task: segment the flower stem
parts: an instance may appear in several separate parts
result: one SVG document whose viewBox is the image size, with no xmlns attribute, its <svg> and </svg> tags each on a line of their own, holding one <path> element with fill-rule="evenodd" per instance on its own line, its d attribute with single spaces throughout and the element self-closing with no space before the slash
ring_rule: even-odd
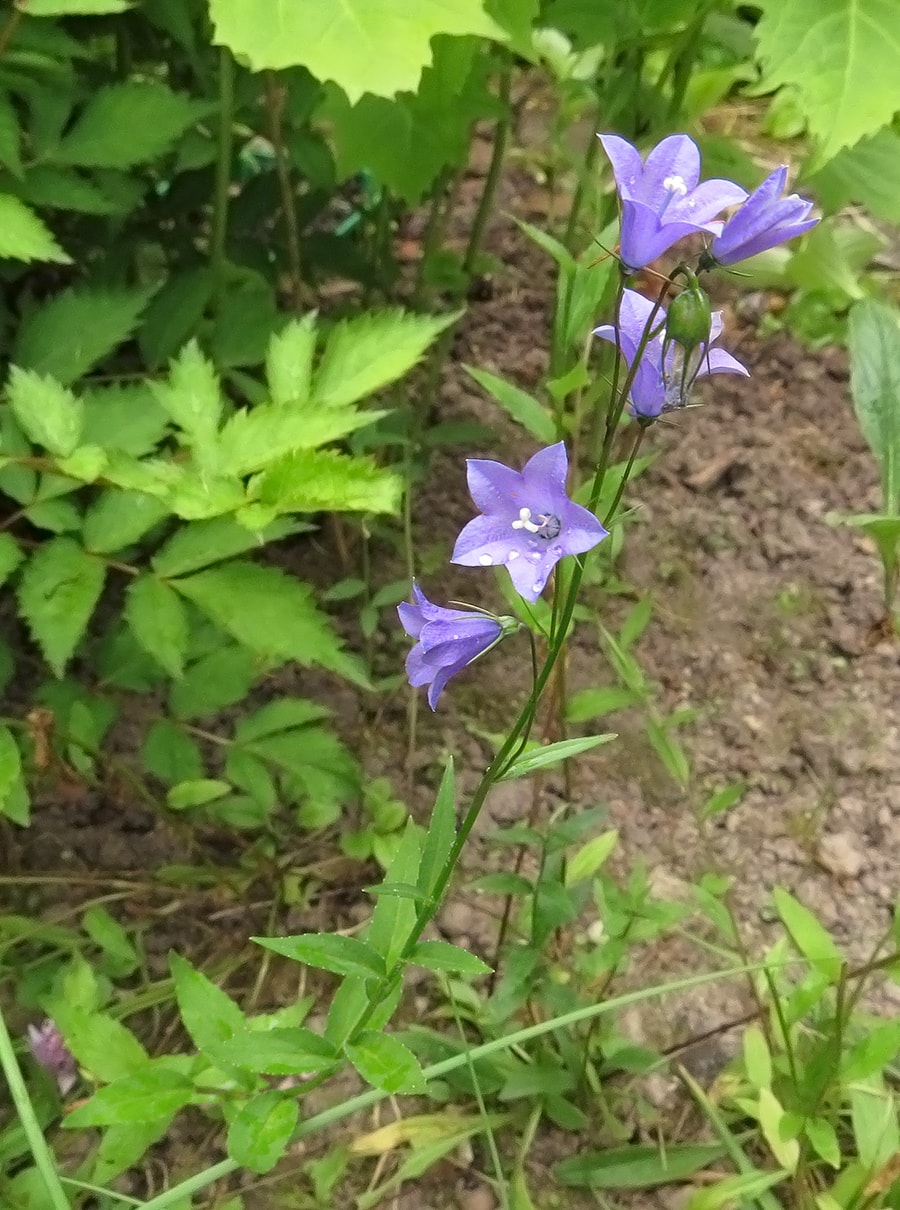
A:
<svg viewBox="0 0 900 1210">
<path fill-rule="evenodd" d="M 643 439 L 645 429 L 644 425 L 638 425 L 637 430 L 628 459 L 624 473 L 618 487 L 613 501 L 603 522 L 604 526 L 608 528 L 615 516 L 622 499 L 626 486 L 631 474 L 635 460 Z"/>
<path fill-rule="evenodd" d="M 0 1067 L 4 1075 L 21 1125 L 27 1139 L 36 1167 L 43 1180 L 52 1210 L 71 1210 L 71 1204 L 60 1182 L 55 1163 L 30 1099 L 13 1047 L 3 1014 L 0 1011 Z"/>
<path fill-rule="evenodd" d="M 510 59 L 507 55 L 499 77 L 499 98 L 504 112 L 495 127 L 493 150 L 484 187 L 479 201 L 463 263 L 463 269 L 467 274 L 471 274 L 478 256 L 493 206 L 503 167 L 510 128 L 510 100 L 512 69 Z"/>
</svg>

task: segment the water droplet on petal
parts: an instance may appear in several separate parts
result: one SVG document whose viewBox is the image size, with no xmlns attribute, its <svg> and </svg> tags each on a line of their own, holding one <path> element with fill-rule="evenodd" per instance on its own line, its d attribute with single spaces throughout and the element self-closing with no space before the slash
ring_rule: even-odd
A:
<svg viewBox="0 0 900 1210">
<path fill-rule="evenodd" d="M 458 640 L 459 638 L 459 634 L 453 634 L 453 640 Z"/>
<path fill-rule="evenodd" d="M 539 581 L 532 586 L 532 591 L 536 593 L 540 593 L 544 587 L 543 581 Z"/>
<path fill-rule="evenodd" d="M 527 557 L 533 562 L 539 562 L 541 559 L 541 553 L 537 551 L 530 551 Z"/>
<path fill-rule="evenodd" d="M 518 550 L 510 550 L 508 553 L 508 560 L 511 561 L 520 556 Z"/>
<path fill-rule="evenodd" d="M 479 558 L 479 562 L 484 566 L 489 566 L 493 564 L 493 559 L 491 555 L 487 554 L 482 554 Z"/>
<path fill-rule="evenodd" d="M 557 557 L 563 557 L 564 553 L 562 546 L 556 544 L 552 549 L 552 554 Z"/>
</svg>

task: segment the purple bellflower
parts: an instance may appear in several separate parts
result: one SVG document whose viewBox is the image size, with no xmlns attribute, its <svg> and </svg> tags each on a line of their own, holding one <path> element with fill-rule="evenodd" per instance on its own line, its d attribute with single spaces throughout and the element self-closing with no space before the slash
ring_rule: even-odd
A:
<svg viewBox="0 0 900 1210">
<path fill-rule="evenodd" d="M 27 1029 L 29 1050 L 36 1061 L 55 1081 L 61 1095 L 65 1096 L 76 1084 L 78 1077 L 76 1060 L 67 1047 L 55 1022 L 48 1018 L 43 1021 L 40 1026 L 29 1025 Z"/>
<path fill-rule="evenodd" d="M 519 472 L 492 460 L 469 459 L 467 463 L 468 486 L 474 501 L 483 514 L 469 522 L 458 536 L 451 562 L 467 566 L 506 565 L 518 594 L 528 601 L 536 602 L 557 562 L 563 557 L 588 551 L 609 535 L 591 511 L 571 501 L 566 492 L 568 461 L 563 441 L 537 452 Z"/>
<path fill-rule="evenodd" d="M 820 220 L 808 217 L 813 205 L 795 194 L 782 197 L 787 181 L 787 166 L 781 166 L 771 173 L 726 223 L 713 241 L 711 248 L 701 258 L 701 267 L 710 269 L 714 264 L 729 266 L 802 234 L 816 225 Z"/>
<path fill-rule="evenodd" d="M 722 312 L 712 312 L 709 342 L 701 344 L 689 354 L 665 336 L 666 311 L 659 306 L 652 321 L 652 331 L 656 333 L 647 342 L 641 354 L 630 392 L 631 411 L 639 420 L 652 421 L 665 411 L 685 406 L 689 399 L 691 389 L 697 378 L 716 373 L 736 373 L 749 377 L 749 371 L 729 353 L 722 349 L 712 347 L 722 332 Z M 646 327 L 655 305 L 636 291 L 624 290 L 618 320 L 620 350 L 629 368 L 634 364 Z M 616 326 L 604 325 L 594 330 L 594 335 L 616 344 Z"/>
<path fill-rule="evenodd" d="M 418 640 L 407 656 L 406 669 L 410 684 L 414 687 L 428 685 L 428 703 L 433 711 L 448 680 L 490 649 L 507 633 L 519 627 L 513 618 L 497 618 L 481 612 L 450 609 L 438 606 L 429 601 L 414 580 L 412 588 L 415 604 L 403 603 L 398 606 L 400 621 L 408 635 Z"/>
<path fill-rule="evenodd" d="M 610 134 L 598 135 L 612 166 L 621 205 L 620 257 L 626 271 L 633 272 L 648 265 L 682 237 L 702 230 L 717 235 L 722 225 L 713 221 L 721 211 L 747 199 L 747 192 L 732 181 L 714 178 L 699 184 L 700 151 L 688 135 L 670 135 L 654 147 L 644 163 L 637 149 L 623 138 Z"/>
</svg>

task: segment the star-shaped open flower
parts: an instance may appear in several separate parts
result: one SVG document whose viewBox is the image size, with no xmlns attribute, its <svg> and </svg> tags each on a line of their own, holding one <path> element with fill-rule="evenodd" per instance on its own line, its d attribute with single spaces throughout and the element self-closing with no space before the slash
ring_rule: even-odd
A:
<svg viewBox="0 0 900 1210">
<path fill-rule="evenodd" d="M 612 166 L 621 205 L 620 257 L 626 271 L 633 272 L 649 264 L 684 236 L 701 231 L 718 234 L 721 225 L 713 220 L 726 208 L 744 201 L 747 192 L 733 181 L 712 178 L 700 184 L 700 151 L 688 135 L 670 135 L 651 150 L 644 163 L 636 147 L 618 135 L 598 135 Z"/>
<path fill-rule="evenodd" d="M 418 640 L 408 654 L 406 665 L 408 680 L 413 687 L 428 685 L 428 702 L 433 711 L 448 680 L 490 649 L 507 633 L 519 627 L 513 618 L 499 618 L 477 611 L 464 611 L 437 606 L 428 600 L 417 584 L 413 581 L 412 590 L 415 604 L 403 603 L 397 607 L 400 620 L 407 633 Z"/>
<path fill-rule="evenodd" d="M 568 466 L 565 445 L 561 442 L 537 452 L 519 472 L 493 460 L 469 459 L 466 466 L 470 493 L 483 514 L 465 525 L 455 544 L 451 562 L 467 566 L 506 565 L 518 593 L 527 600 L 536 602 L 557 562 L 564 556 L 587 552 L 609 535 L 592 513 L 569 499 L 566 489 Z"/>
<path fill-rule="evenodd" d="M 813 204 L 795 194 L 782 197 L 787 181 L 787 166 L 781 166 L 772 172 L 725 223 L 719 235 L 714 239 L 710 250 L 701 260 L 701 267 L 710 267 L 714 264 L 728 266 L 750 257 L 800 235 L 814 227 L 820 220 L 808 217 Z"/>
<path fill-rule="evenodd" d="M 654 315 L 654 304 L 636 291 L 624 290 L 617 325 L 604 325 L 594 330 L 596 337 L 615 343 L 617 326 L 619 348 L 629 368 L 633 365 L 649 322 L 654 333 L 641 352 L 630 393 L 631 410 L 639 419 L 655 420 L 662 412 L 687 405 L 695 379 L 711 374 L 732 373 L 748 376 L 750 372 L 727 351 L 713 346 L 722 333 L 722 312 L 712 312 L 709 342 L 701 344 L 689 354 L 665 336 L 666 310 L 659 306 Z"/>
</svg>

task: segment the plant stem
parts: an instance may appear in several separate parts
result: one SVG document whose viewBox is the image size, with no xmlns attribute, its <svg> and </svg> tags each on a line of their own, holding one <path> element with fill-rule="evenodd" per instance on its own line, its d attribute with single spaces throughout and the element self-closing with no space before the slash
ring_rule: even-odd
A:
<svg viewBox="0 0 900 1210">
<path fill-rule="evenodd" d="M 614 519 L 620 504 L 645 432 L 645 426 L 639 425 L 633 442 L 624 473 L 618 487 L 613 501 L 603 522 L 604 526 L 608 528 L 610 524 Z"/>
<path fill-rule="evenodd" d="M 0 58 L 5 53 L 9 46 L 22 19 L 23 11 L 18 8 L 14 8 L 11 12 L 7 21 L 0 34 Z"/>
<path fill-rule="evenodd" d="M 587 185 L 593 173 L 601 144 L 596 134 L 592 133 L 587 147 L 570 208 L 563 240 L 567 248 L 571 251 L 581 210 L 587 190 Z"/>
<path fill-rule="evenodd" d="M 214 282 L 214 297 L 217 310 L 222 307 L 225 285 L 226 261 L 225 257 L 233 147 L 234 96 L 234 62 L 229 49 L 222 47 L 219 53 L 219 124 L 210 256 Z"/>
<path fill-rule="evenodd" d="M 0 1011 L 0 1063 L 21 1125 L 26 1136 L 33 1159 L 44 1183 L 52 1210 L 71 1210 L 71 1204 L 60 1182 L 53 1156 L 48 1146 L 28 1093 L 13 1047 L 3 1014 Z"/>
<path fill-rule="evenodd" d="M 290 166 L 284 142 L 282 120 L 287 93 L 284 85 L 279 84 L 274 71 L 266 71 L 265 76 L 265 89 L 269 128 L 269 135 L 275 155 L 275 163 L 281 197 L 281 205 L 287 245 L 292 309 L 299 311 L 303 305 L 303 285 L 301 245 Z"/>
<path fill-rule="evenodd" d="M 474 220 L 463 262 L 464 272 L 471 274 L 480 249 L 493 206 L 498 185 L 501 177 L 511 122 L 510 99 L 512 70 L 510 58 L 506 55 L 499 79 L 499 98 L 504 111 L 495 128 L 493 149 L 486 179 Z"/>
</svg>

